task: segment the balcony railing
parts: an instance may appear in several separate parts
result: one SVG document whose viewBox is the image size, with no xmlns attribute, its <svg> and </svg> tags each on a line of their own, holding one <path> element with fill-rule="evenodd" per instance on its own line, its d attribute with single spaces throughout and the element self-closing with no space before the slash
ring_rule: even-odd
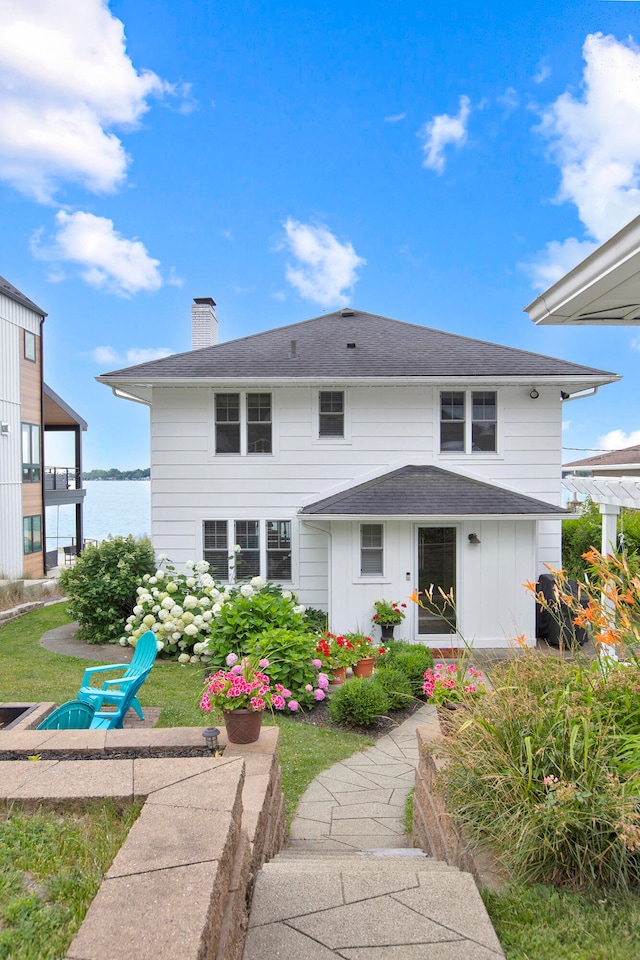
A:
<svg viewBox="0 0 640 960">
<path fill-rule="evenodd" d="M 74 467 L 47 467 L 44 472 L 45 490 L 69 490 L 80 489 L 82 486 L 81 472 Z"/>
</svg>

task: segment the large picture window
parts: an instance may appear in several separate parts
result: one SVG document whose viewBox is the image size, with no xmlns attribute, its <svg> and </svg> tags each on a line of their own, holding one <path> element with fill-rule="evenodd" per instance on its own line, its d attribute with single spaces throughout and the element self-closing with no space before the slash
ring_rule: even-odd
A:
<svg viewBox="0 0 640 960">
<path fill-rule="evenodd" d="M 495 391 L 443 391 L 440 395 L 440 453 L 460 452 L 465 453 L 495 453 L 497 449 L 497 396 Z"/>
<path fill-rule="evenodd" d="M 261 575 L 268 581 L 279 582 L 289 582 L 292 578 L 291 520 L 204 520 L 203 525 L 203 556 L 211 565 L 210 573 L 216 579 L 229 582 L 248 579 Z"/>
<path fill-rule="evenodd" d="M 22 423 L 22 478 L 23 482 L 39 482 L 41 478 L 41 459 L 40 452 L 41 448 L 40 435 L 40 427 L 36 424 Z"/>
</svg>

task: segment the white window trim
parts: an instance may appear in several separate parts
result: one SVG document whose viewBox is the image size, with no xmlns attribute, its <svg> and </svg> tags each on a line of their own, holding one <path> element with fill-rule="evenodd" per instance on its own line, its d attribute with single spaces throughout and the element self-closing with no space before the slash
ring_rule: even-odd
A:
<svg viewBox="0 0 640 960">
<path fill-rule="evenodd" d="M 312 434 L 312 443 L 324 446 L 343 446 L 352 444 L 351 429 L 351 421 L 349 397 L 349 391 L 343 386 L 322 385 L 324 386 L 312 390 L 312 415 L 313 419 Z M 339 392 L 343 394 L 344 437 L 323 437 L 319 436 L 320 416 L 320 394 L 326 392 Z"/>
<path fill-rule="evenodd" d="M 232 554 L 235 543 L 235 521 L 257 521 L 259 526 L 260 575 L 266 580 L 267 564 L 267 552 L 266 525 L 268 521 L 288 521 L 291 525 L 291 580 L 286 580 L 269 581 L 288 589 L 297 581 L 297 549 L 296 532 L 297 528 L 293 518 L 288 517 L 271 515 L 261 518 L 254 514 L 245 516 L 236 514 L 232 517 L 216 516 L 207 516 L 200 519 L 198 534 L 198 556 L 204 560 L 204 522 L 226 522 L 227 530 L 228 556 Z M 232 585 L 237 582 L 232 569 L 231 574 L 227 579 L 220 578 L 220 582 Z"/>
<path fill-rule="evenodd" d="M 279 421 L 276 400 L 276 391 L 268 389 L 254 388 L 244 388 L 239 390 L 235 385 L 212 390 L 211 409 L 210 456 L 214 459 L 220 458 L 227 460 L 231 458 L 255 459 L 272 458 L 279 455 Z M 216 394 L 238 394 L 240 398 L 240 453 L 216 453 Z M 247 451 L 248 434 L 247 411 L 247 394 L 262 394 L 271 396 L 271 435 L 272 449 L 271 453 L 251 453 Z"/>
<path fill-rule="evenodd" d="M 502 398 L 501 393 L 498 389 L 475 387 L 444 387 L 436 390 L 436 397 L 434 403 L 435 423 L 437 438 L 437 455 L 443 459 L 472 458 L 476 460 L 494 460 L 503 458 L 502 441 Z M 496 396 L 496 451 L 475 451 L 471 450 L 472 422 L 471 416 L 472 406 L 472 393 L 493 392 Z M 456 451 L 441 451 L 441 395 L 448 392 L 461 392 L 465 394 L 465 428 L 464 437 L 465 449 Z"/>
</svg>

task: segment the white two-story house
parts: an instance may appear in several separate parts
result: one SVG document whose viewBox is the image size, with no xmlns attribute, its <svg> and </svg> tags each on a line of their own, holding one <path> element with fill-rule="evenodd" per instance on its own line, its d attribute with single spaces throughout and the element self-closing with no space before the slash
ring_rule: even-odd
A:
<svg viewBox="0 0 640 960">
<path fill-rule="evenodd" d="M 303 604 L 327 610 L 332 630 L 369 629 L 375 599 L 403 601 L 414 591 L 440 587 L 456 597 L 456 630 L 477 647 L 505 646 L 513 636 L 534 637 L 535 603 L 523 586 L 550 565 L 560 566 L 562 402 L 618 378 L 612 373 L 350 309 L 219 344 L 213 301 L 203 298 L 194 304 L 194 350 L 99 376 L 119 396 L 149 404 L 151 423 L 152 537 L 155 549 L 180 564 L 190 559 L 207 558 L 220 580 L 260 574 L 295 591 Z M 440 647 L 454 644 L 452 621 L 408 602 L 408 616 L 395 635 Z M 236 544 L 242 548 L 236 569 L 230 559 Z"/>
</svg>

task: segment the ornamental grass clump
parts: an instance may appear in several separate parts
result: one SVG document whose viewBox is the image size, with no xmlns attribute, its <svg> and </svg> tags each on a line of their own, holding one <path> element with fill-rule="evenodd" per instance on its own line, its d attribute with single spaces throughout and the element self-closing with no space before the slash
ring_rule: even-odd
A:
<svg viewBox="0 0 640 960">
<path fill-rule="evenodd" d="M 569 661 L 528 652 L 518 659 L 494 667 L 491 677 L 493 692 L 472 704 L 469 718 L 457 727 L 456 736 L 446 738 L 441 749 L 449 761 L 440 780 L 450 810 L 474 840 L 489 842 L 516 880 L 608 889 L 636 888 L 640 883 L 640 677 L 636 664 L 626 666 L 608 661 Z"/>
</svg>

